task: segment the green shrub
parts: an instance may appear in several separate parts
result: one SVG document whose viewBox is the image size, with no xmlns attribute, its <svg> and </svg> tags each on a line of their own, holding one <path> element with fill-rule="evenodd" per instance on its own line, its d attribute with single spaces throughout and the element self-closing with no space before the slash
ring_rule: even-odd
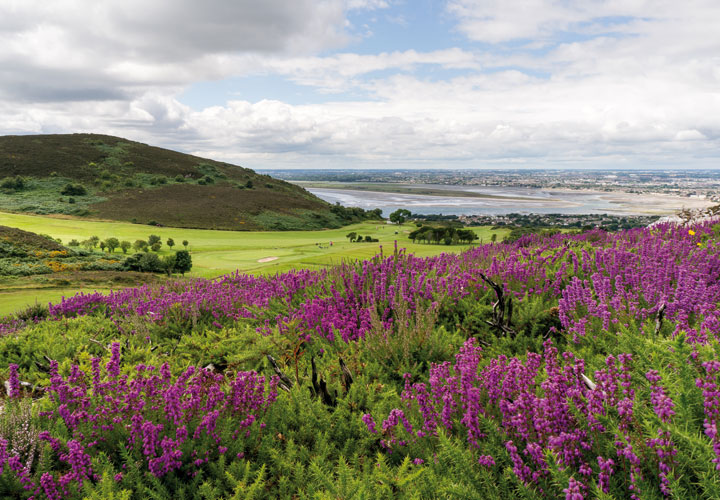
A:
<svg viewBox="0 0 720 500">
<path fill-rule="evenodd" d="M 24 189 L 27 185 L 26 181 L 20 176 L 17 176 L 13 178 L 7 178 L 3 180 L 0 184 L 0 188 L 7 190 L 16 191 L 20 191 Z"/>
<path fill-rule="evenodd" d="M 82 196 L 87 195 L 87 189 L 81 184 L 77 184 L 69 183 L 62 189 L 61 194 L 68 196 Z"/>
</svg>

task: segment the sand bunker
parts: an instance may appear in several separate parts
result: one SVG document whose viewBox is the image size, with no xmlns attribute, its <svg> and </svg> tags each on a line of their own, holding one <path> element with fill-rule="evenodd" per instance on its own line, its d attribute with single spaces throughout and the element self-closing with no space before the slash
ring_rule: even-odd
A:
<svg viewBox="0 0 720 500">
<path fill-rule="evenodd" d="M 272 257 L 268 257 L 257 260 L 258 263 L 264 263 L 276 260 L 279 258 L 274 256 Z"/>
</svg>

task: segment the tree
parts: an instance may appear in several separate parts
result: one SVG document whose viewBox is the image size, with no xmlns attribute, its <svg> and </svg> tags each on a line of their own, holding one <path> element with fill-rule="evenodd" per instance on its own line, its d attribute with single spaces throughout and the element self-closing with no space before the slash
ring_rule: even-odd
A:
<svg viewBox="0 0 720 500">
<path fill-rule="evenodd" d="M 248 180 L 245 185 L 245 186 L 247 189 L 251 189 L 253 188 L 253 184 L 252 180 Z"/>
<path fill-rule="evenodd" d="M 106 246 L 106 245 L 105 241 L 101 241 L 99 244 L 101 251 L 105 251 L 104 250 Z"/>
<path fill-rule="evenodd" d="M 163 257 L 162 262 L 163 268 L 169 277 L 175 269 L 176 265 L 176 255 L 167 255 Z"/>
<path fill-rule="evenodd" d="M 190 254 L 187 250 L 182 250 L 175 253 L 175 271 L 182 273 L 183 275 L 191 270 L 192 266 L 192 260 Z"/>
<path fill-rule="evenodd" d="M 160 236 L 152 234 L 151 234 L 148 239 L 148 245 L 152 247 L 155 243 L 160 243 L 161 245 L 161 240 Z"/>
<path fill-rule="evenodd" d="M 184 240 L 183 239 L 182 244 L 185 248 L 186 250 L 189 244 L 188 240 Z"/>
<path fill-rule="evenodd" d="M 89 241 L 92 246 L 93 247 L 97 247 L 97 246 L 100 241 L 99 237 L 94 235 L 95 236 L 91 236 L 88 241 Z"/>
<path fill-rule="evenodd" d="M 76 247 L 80 245 L 80 244 L 77 239 L 73 239 L 69 242 L 69 246 L 74 247 Z"/>
<path fill-rule="evenodd" d="M 353 242 L 357 236 L 357 233 L 355 232 L 351 232 L 346 235 L 346 238 L 348 238 L 350 242 Z"/>
<path fill-rule="evenodd" d="M 497 241 L 497 234 L 495 233 L 494 232 L 491 236 L 491 242 L 493 242 L 493 243 Z"/>
<path fill-rule="evenodd" d="M 107 238 L 104 242 L 105 245 L 110 253 L 114 253 L 114 250 L 120 246 L 120 243 L 118 239 L 114 237 L 110 237 L 112 238 Z"/>
<path fill-rule="evenodd" d="M 139 266 L 141 271 L 146 272 L 162 272 L 165 270 L 159 258 L 156 254 L 152 254 L 148 253 L 143 255 L 139 260 Z"/>
<path fill-rule="evenodd" d="M 148 246 L 148 245 L 147 241 L 138 239 L 132 244 L 133 248 L 136 252 L 140 252 L 141 251 Z"/>
<path fill-rule="evenodd" d="M 155 252 L 159 252 L 162 244 L 160 243 L 162 242 L 157 242 L 149 246 Z"/>
<path fill-rule="evenodd" d="M 131 244 L 129 241 L 125 240 L 124 240 L 120 242 L 120 247 L 122 250 L 125 255 L 130 248 L 131 248 Z"/>
<path fill-rule="evenodd" d="M 392 222 L 398 224 L 402 224 L 412 215 L 410 211 L 406 209 L 398 209 L 390 214 L 389 219 Z"/>
<path fill-rule="evenodd" d="M 166 242 L 166 245 L 172 249 L 172 248 L 175 244 L 174 240 L 172 238 L 168 238 Z"/>
</svg>

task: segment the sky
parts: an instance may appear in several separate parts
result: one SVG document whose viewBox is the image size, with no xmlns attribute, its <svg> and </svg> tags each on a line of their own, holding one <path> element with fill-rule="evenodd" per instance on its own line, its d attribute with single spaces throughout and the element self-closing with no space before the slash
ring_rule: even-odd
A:
<svg viewBox="0 0 720 500">
<path fill-rule="evenodd" d="M 720 2 L 714 0 L 203 0 L 0 0 L 0 135 L 87 132 L 109 134 L 258 169 L 317 168 L 432 168 L 455 169 L 542 168 L 649 169 L 720 168 Z"/>
</svg>

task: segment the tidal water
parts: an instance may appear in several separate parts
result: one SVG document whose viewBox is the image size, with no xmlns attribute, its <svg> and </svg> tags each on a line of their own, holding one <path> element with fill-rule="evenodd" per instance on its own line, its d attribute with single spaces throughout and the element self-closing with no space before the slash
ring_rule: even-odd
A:
<svg viewBox="0 0 720 500">
<path fill-rule="evenodd" d="M 632 204 L 622 204 L 604 198 L 606 194 L 602 193 L 509 188 L 493 187 L 431 185 L 416 185 L 417 188 L 429 188 L 448 191 L 448 196 L 405 194 L 341 189 L 305 188 L 322 199 L 331 203 L 338 202 L 345 206 L 355 206 L 367 209 L 381 208 L 385 216 L 399 208 L 405 208 L 416 214 L 473 215 L 499 215 L 511 213 L 541 213 L 586 214 L 611 213 L 618 215 L 642 214 L 642 210 L 633 210 Z M 477 198 L 453 196 L 452 191 L 466 191 L 499 197 L 501 198 Z"/>
</svg>

